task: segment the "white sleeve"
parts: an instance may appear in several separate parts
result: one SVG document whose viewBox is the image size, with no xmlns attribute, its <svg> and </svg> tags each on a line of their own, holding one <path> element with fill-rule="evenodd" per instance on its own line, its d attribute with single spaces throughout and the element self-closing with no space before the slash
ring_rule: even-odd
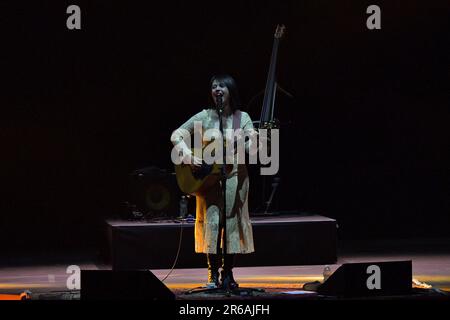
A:
<svg viewBox="0 0 450 320">
<path fill-rule="evenodd" d="M 207 116 L 206 110 L 202 110 L 202 111 L 198 113 L 193 116 L 172 133 L 171 137 L 171 141 L 177 150 L 183 154 L 183 156 L 192 154 L 191 148 L 186 144 L 185 140 L 188 139 L 190 142 L 190 137 L 194 131 L 194 126 L 195 122 L 203 122 Z"/>
<path fill-rule="evenodd" d="M 243 130 L 246 137 L 249 137 L 248 141 L 246 141 L 245 146 L 245 151 L 248 153 L 253 154 L 257 152 L 258 151 L 257 142 L 257 137 L 258 133 L 254 128 L 253 123 L 248 113 L 244 112 L 242 112 L 241 122 L 241 126 Z M 255 145 L 252 144 L 255 143 Z"/>
</svg>

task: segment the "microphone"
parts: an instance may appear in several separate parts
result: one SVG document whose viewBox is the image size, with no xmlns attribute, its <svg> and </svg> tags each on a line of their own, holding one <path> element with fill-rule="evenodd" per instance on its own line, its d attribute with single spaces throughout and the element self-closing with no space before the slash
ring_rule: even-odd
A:
<svg viewBox="0 0 450 320">
<path fill-rule="evenodd" d="M 223 96 L 222 94 L 218 94 L 217 96 L 216 94 L 216 105 L 217 109 L 221 112 L 223 111 Z"/>
</svg>

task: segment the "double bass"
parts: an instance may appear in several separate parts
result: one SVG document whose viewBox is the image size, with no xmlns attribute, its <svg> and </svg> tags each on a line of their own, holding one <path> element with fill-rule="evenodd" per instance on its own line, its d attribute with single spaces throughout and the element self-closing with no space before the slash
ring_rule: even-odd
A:
<svg viewBox="0 0 450 320">
<path fill-rule="evenodd" d="M 285 25 L 278 25 L 275 32 L 269 69 L 265 89 L 263 102 L 261 114 L 258 126 L 259 129 L 270 129 L 279 128 L 279 122 L 274 118 L 275 102 L 277 86 L 276 79 L 276 68 L 278 52 L 279 45 L 280 41 L 284 34 L 285 30 Z"/>
<path fill-rule="evenodd" d="M 265 88 L 261 114 L 259 122 L 256 122 L 259 131 L 262 129 L 267 130 L 267 136 L 270 140 L 271 134 L 271 129 L 279 129 L 279 121 L 274 118 L 275 105 L 275 101 L 277 89 L 282 89 L 278 87 L 276 80 L 276 69 L 279 45 L 280 41 L 284 35 L 285 29 L 285 25 L 278 25 L 275 32 L 269 70 Z M 272 191 L 268 200 L 264 201 L 264 205 L 258 207 L 255 211 L 264 215 L 267 214 L 280 180 L 279 177 L 274 177 L 272 184 Z M 262 192 L 262 196 L 261 200 L 265 199 L 266 181 L 267 177 L 263 175 L 261 184 Z M 267 146 L 269 154 L 271 151 L 271 145 L 270 142 Z M 258 213 L 253 213 L 254 217 Z"/>
</svg>

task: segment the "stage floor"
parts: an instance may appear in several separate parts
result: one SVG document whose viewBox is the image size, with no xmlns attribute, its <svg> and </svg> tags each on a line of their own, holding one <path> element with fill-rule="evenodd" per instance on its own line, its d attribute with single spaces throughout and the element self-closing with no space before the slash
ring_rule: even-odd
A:
<svg viewBox="0 0 450 320">
<path fill-rule="evenodd" d="M 332 271 L 336 270 L 342 263 L 405 260 L 412 260 L 413 278 L 421 282 L 432 286 L 432 288 L 450 292 L 450 252 L 444 252 L 445 245 L 448 241 L 425 245 L 423 250 L 418 250 L 417 246 L 398 243 L 389 245 L 379 241 L 369 247 L 360 242 L 349 245 L 341 245 L 338 263 L 330 266 Z M 79 256 L 62 258 L 63 263 L 35 263 L 31 265 L 24 265 L 0 267 L 0 293 L 17 293 L 27 290 L 31 291 L 31 299 L 41 300 L 56 299 L 80 299 L 79 291 L 67 289 L 66 284 L 68 276 L 66 269 L 69 263 L 78 265 L 83 269 L 97 270 L 102 269 L 110 270 L 111 266 L 95 262 L 95 260 L 84 259 L 80 260 Z M 301 292 L 304 283 L 322 280 L 323 264 L 313 266 L 281 266 L 259 267 L 243 267 L 235 268 L 235 277 L 241 287 L 264 289 L 265 292 L 256 294 L 257 298 L 282 299 L 319 299 L 315 292 Z M 169 289 L 176 294 L 177 299 L 227 299 L 223 295 L 201 294 L 184 294 L 189 290 L 204 285 L 206 278 L 206 268 L 197 268 L 193 269 L 174 269 L 164 282 Z M 151 270 L 161 281 L 167 276 L 170 270 L 165 269 Z M 291 291 L 300 291 L 293 295 Z M 436 297 L 442 297 L 439 293 Z M 416 240 L 423 244 L 425 242 Z"/>
</svg>

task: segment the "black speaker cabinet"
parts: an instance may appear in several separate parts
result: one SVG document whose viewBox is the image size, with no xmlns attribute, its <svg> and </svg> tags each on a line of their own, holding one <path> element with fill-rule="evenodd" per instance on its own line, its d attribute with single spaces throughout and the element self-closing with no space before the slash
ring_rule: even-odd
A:
<svg viewBox="0 0 450 320">
<path fill-rule="evenodd" d="M 322 295 L 335 296 L 346 296 L 353 297 L 391 295 L 402 295 L 411 293 L 412 285 L 412 261 L 393 261 L 391 262 L 347 263 L 338 268 L 323 284 L 318 287 L 317 292 Z"/>
<path fill-rule="evenodd" d="M 132 203 L 148 217 L 159 217 L 163 216 L 168 217 L 176 217 L 179 213 L 179 202 L 181 194 L 177 184 L 175 175 L 171 174 L 166 170 L 155 167 L 148 167 L 136 170 L 129 175 L 129 197 Z"/>
<path fill-rule="evenodd" d="M 147 270 L 114 271 L 108 270 L 81 270 L 81 300 L 150 300 L 154 301 L 159 300 L 175 300 L 175 296 L 151 271 Z"/>
</svg>

